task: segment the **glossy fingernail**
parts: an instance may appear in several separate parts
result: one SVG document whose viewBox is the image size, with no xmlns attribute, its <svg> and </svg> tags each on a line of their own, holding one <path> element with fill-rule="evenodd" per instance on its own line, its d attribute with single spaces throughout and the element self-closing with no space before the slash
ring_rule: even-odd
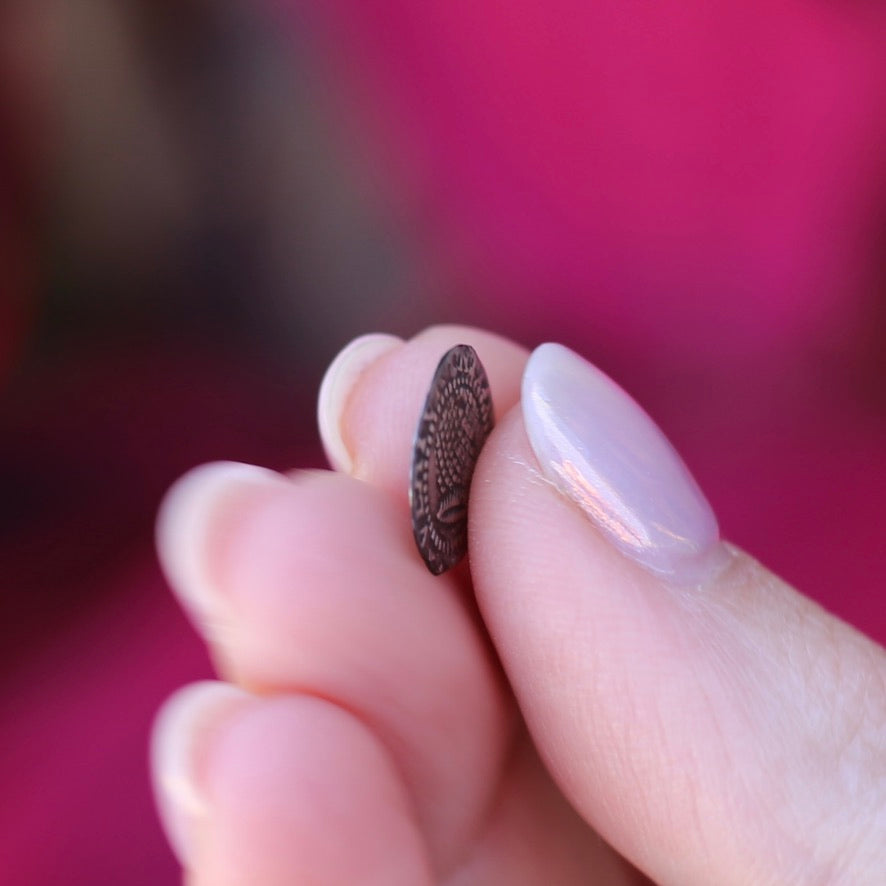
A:
<svg viewBox="0 0 886 886">
<path fill-rule="evenodd" d="M 157 808 L 168 840 L 181 864 L 187 868 L 194 864 L 199 831 L 211 813 L 210 804 L 202 779 L 203 764 L 213 741 L 237 711 L 242 710 L 254 700 L 249 694 L 229 684 L 219 682 L 205 681 L 181 689 L 167 701 L 158 714 L 153 729 L 150 752 L 153 783 Z"/>
<path fill-rule="evenodd" d="M 569 498 L 574 500 L 616 547 L 648 569 L 672 575 L 713 547 L 718 539 L 718 526 L 713 512 L 679 455 L 645 411 L 610 378 L 573 352 L 558 344 L 544 344 L 534 351 L 525 368 L 522 385 L 522 407 L 526 431 L 543 473 Z"/>
<path fill-rule="evenodd" d="M 395 336 L 379 333 L 363 335 L 354 340 L 339 353 L 327 369 L 321 384 L 318 399 L 318 423 L 322 443 L 328 459 L 333 468 L 348 473 L 353 469 L 353 459 L 342 434 L 341 421 L 349 397 L 360 375 L 381 356 L 402 343 L 402 339 Z"/>
<path fill-rule="evenodd" d="M 214 530 L 228 513 L 236 513 L 239 503 L 258 490 L 292 485 L 291 480 L 280 474 L 260 467 L 234 462 L 215 462 L 197 467 L 177 481 L 167 494 L 161 506 L 157 522 L 157 546 L 161 561 L 169 581 L 187 612 L 192 616 L 203 633 L 212 633 L 212 625 L 218 621 L 222 595 L 219 578 L 215 570 L 218 558 L 213 556 L 210 540 Z"/>
</svg>

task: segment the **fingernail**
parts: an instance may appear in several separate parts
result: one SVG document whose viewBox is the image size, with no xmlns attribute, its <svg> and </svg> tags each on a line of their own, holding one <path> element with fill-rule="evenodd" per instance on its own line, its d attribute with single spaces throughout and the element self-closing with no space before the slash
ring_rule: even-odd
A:
<svg viewBox="0 0 886 886">
<path fill-rule="evenodd" d="M 627 393 L 599 370 L 573 352 L 557 344 L 543 344 L 531 354 L 522 381 L 522 406 L 525 426 L 532 447 L 544 474 L 583 510 L 616 547 L 648 569 L 660 573 L 673 574 L 714 546 L 718 539 L 718 526 L 713 512 L 682 460 L 652 419 Z"/>
<path fill-rule="evenodd" d="M 199 830 L 210 814 L 210 805 L 202 779 L 202 767 L 214 739 L 236 711 L 247 705 L 254 699 L 244 691 L 225 683 L 206 681 L 185 687 L 170 698 L 157 715 L 152 734 L 150 752 L 153 783 L 158 812 L 168 840 L 181 864 L 186 867 L 194 865 Z"/>
<path fill-rule="evenodd" d="M 349 396 L 361 374 L 381 356 L 402 343 L 402 339 L 391 335 L 375 333 L 362 336 L 349 343 L 336 357 L 327 369 L 321 384 L 318 399 L 318 423 L 322 443 L 328 459 L 333 468 L 349 473 L 353 467 L 353 458 L 344 441 L 341 428 L 341 421 Z"/>
<path fill-rule="evenodd" d="M 167 494 L 160 508 L 156 531 L 158 552 L 168 579 L 184 607 L 205 633 L 217 621 L 222 596 L 218 577 L 214 571 L 218 558 L 212 555 L 211 537 L 226 515 L 235 513 L 239 503 L 257 490 L 291 485 L 291 481 L 282 475 L 260 467 L 233 462 L 215 462 L 195 468 L 176 482 Z"/>
</svg>

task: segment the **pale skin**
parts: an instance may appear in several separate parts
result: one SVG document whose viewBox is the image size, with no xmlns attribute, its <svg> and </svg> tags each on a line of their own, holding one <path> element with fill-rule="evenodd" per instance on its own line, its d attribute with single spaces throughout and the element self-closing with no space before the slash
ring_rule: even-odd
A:
<svg viewBox="0 0 886 886">
<path fill-rule="evenodd" d="M 279 475 L 224 465 L 200 469 L 173 489 L 160 518 L 159 551 L 171 583 L 211 650 L 221 682 L 185 690 L 161 717 L 152 761 L 162 814 L 189 883 L 208 886 L 235 884 L 383 884 L 387 886 L 502 884 L 880 884 L 886 881 L 886 658 L 882 648 L 793 590 L 744 553 L 724 544 L 722 558 L 688 582 L 655 576 L 612 547 L 582 513 L 541 477 L 522 425 L 518 395 L 526 351 L 487 332 L 438 326 L 408 341 L 383 342 L 324 420 L 340 470 Z M 470 562 L 438 578 L 426 571 L 411 538 L 407 491 L 413 432 L 432 371 L 441 354 L 458 342 L 475 346 L 489 375 L 498 423 L 476 469 L 470 506 Z"/>
</svg>

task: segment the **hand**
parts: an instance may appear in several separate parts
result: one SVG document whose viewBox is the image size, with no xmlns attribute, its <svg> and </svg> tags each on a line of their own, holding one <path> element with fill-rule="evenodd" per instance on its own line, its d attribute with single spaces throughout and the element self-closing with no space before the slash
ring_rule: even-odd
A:
<svg viewBox="0 0 886 886">
<path fill-rule="evenodd" d="M 158 525 L 159 550 L 171 582 L 210 647 L 222 681 L 184 688 L 160 712 L 152 758 L 158 799 L 170 838 L 193 884 L 509 884 L 635 883 L 690 884 L 886 883 L 886 665 L 883 650 L 800 595 L 742 552 L 718 540 L 714 516 L 677 457 L 640 409 L 601 375 L 556 347 L 533 356 L 520 409 L 520 385 L 527 354 L 515 345 L 478 330 L 434 327 L 408 342 L 373 335 L 343 351 L 326 376 L 320 404 L 321 431 L 336 472 L 306 472 L 287 477 L 244 465 L 212 464 L 188 474 L 169 494 Z M 406 491 L 414 429 L 436 361 L 454 343 L 472 343 L 488 371 L 498 420 L 475 472 L 470 507 L 470 562 L 438 578 L 428 573 L 413 544 Z"/>
</svg>

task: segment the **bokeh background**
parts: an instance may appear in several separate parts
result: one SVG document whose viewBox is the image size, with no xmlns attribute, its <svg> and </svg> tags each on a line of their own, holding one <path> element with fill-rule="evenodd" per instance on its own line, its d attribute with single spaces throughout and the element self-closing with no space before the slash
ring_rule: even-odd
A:
<svg viewBox="0 0 886 886">
<path fill-rule="evenodd" d="M 723 2 L 379 0 L 10 0 L 0 8 L 0 875 L 2 884 L 157 884 L 178 882 L 178 870 L 155 821 L 146 774 L 147 735 L 153 711 L 175 686 L 211 674 L 206 655 L 169 596 L 152 552 L 152 521 L 164 489 L 190 465 L 224 457 L 284 468 L 323 464 L 312 412 L 322 369 L 349 337 L 372 330 L 409 335 L 432 321 L 474 322 L 532 344 L 557 339 L 587 354 L 645 403 L 682 452 L 715 506 L 725 533 L 831 609 L 882 641 L 886 638 L 886 10 L 883 4 L 829 0 Z"/>
</svg>

